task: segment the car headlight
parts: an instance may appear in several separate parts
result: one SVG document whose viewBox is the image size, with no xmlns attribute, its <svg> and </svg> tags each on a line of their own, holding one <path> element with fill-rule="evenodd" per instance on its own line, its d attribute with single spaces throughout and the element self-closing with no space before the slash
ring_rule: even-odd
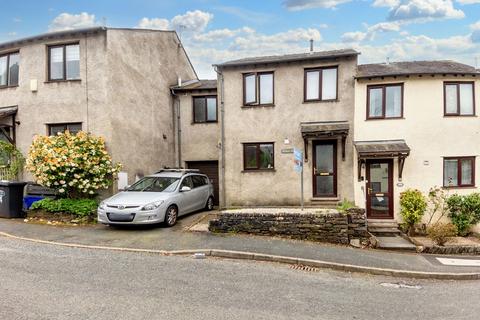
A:
<svg viewBox="0 0 480 320">
<path fill-rule="evenodd" d="M 99 205 L 99 207 L 98 208 L 102 210 L 105 210 L 106 206 L 105 202 L 103 200 Z"/>
<path fill-rule="evenodd" d="M 157 209 L 164 201 L 162 200 L 160 201 L 159 201 L 151 203 L 148 204 L 141 208 L 143 209 L 140 210 L 145 211 L 151 211 Z"/>
</svg>

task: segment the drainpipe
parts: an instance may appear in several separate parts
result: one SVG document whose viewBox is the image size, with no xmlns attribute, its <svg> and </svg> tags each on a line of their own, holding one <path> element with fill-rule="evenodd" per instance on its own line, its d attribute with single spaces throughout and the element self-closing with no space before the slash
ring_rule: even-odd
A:
<svg viewBox="0 0 480 320">
<path fill-rule="evenodd" d="M 221 199 L 221 204 L 220 202 L 221 207 L 226 208 L 226 194 L 225 171 L 225 133 L 224 114 L 225 110 L 224 105 L 224 80 L 223 73 L 219 70 L 217 66 L 214 66 L 214 69 L 218 76 L 220 83 L 220 104 L 221 126 L 221 140 L 220 144 L 221 152 L 221 171 L 220 173 L 222 190 Z"/>
<path fill-rule="evenodd" d="M 173 97 L 173 107 L 174 121 L 176 120 L 176 139 L 177 161 L 177 167 L 181 167 L 181 126 L 180 105 L 180 100 L 178 96 L 174 91 L 174 89 L 171 89 L 171 93 Z"/>
</svg>

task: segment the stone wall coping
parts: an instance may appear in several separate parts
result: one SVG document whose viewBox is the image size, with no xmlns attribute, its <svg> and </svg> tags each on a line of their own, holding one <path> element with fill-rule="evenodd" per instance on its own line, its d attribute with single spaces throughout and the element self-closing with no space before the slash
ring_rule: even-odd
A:
<svg viewBox="0 0 480 320">
<path fill-rule="evenodd" d="M 241 209 L 230 209 L 224 210 L 219 213 L 224 214 L 232 214 L 253 215 L 257 214 L 268 215 L 296 215 L 300 214 L 311 215 L 322 215 L 339 214 L 340 212 L 335 209 L 308 208 L 302 210 L 299 208 L 243 208 Z"/>
</svg>

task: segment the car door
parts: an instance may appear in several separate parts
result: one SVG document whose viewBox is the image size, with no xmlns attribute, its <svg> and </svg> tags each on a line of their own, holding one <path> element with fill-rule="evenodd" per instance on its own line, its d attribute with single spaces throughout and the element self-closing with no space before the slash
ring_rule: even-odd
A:
<svg viewBox="0 0 480 320">
<path fill-rule="evenodd" d="M 193 183 L 191 176 L 186 176 L 188 177 L 184 177 L 180 185 L 179 190 L 179 201 L 178 199 L 179 215 L 187 214 L 197 209 L 195 207 L 196 203 L 195 198 L 195 193 Z M 184 186 L 191 188 L 191 190 L 187 191 L 181 191 Z"/>
<path fill-rule="evenodd" d="M 196 204 L 195 206 L 196 210 L 202 209 L 205 207 L 208 197 L 208 185 L 206 184 L 206 180 L 204 176 L 198 175 L 193 175 L 192 178 L 194 186 L 195 194 L 195 198 Z"/>
</svg>

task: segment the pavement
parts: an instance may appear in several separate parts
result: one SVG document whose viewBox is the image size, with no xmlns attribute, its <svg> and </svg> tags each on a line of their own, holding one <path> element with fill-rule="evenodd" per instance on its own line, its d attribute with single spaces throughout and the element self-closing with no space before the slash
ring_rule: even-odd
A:
<svg viewBox="0 0 480 320">
<path fill-rule="evenodd" d="M 191 232 L 185 231 L 205 217 L 207 213 L 198 213 L 180 219 L 175 227 L 169 228 L 155 226 L 118 228 L 99 225 L 82 227 L 41 225 L 26 223 L 21 219 L 6 220 L 0 218 L 0 236 L 60 245 L 86 247 L 127 251 L 142 251 L 169 255 L 176 254 L 192 254 L 200 251 L 207 255 L 231 258 L 271 261 L 330 268 L 338 270 L 405 277 L 466 280 L 467 279 L 480 279 L 480 266 L 445 265 L 436 259 L 438 257 L 471 260 L 480 259 L 474 256 L 441 256 L 412 253 L 402 253 L 371 249 L 361 249 L 344 246 L 309 242 L 286 239 L 233 234 L 214 234 L 207 232 Z"/>
<path fill-rule="evenodd" d="M 394 319 L 398 320 L 435 319 L 478 319 L 480 288 L 477 281 L 448 281 L 396 278 L 355 273 L 345 273 L 326 269 L 302 270 L 290 265 L 226 259 L 195 259 L 190 256 L 166 256 L 132 252 L 120 252 L 107 250 L 77 249 L 0 237 L 0 319 L 11 320 L 67 320 L 186 319 L 273 319 L 277 320 L 290 319 L 366 319 Z"/>
</svg>

